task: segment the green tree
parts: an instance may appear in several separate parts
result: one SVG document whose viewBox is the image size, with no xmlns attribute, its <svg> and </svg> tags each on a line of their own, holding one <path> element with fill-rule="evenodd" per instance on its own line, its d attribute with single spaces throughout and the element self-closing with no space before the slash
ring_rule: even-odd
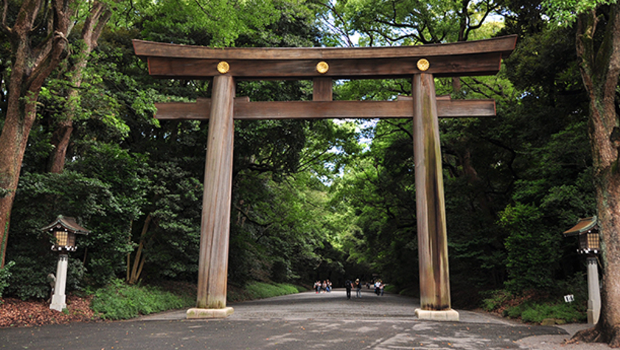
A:
<svg viewBox="0 0 620 350">
<path fill-rule="evenodd" d="M 593 163 L 594 183 L 596 191 L 598 216 L 600 220 L 603 249 L 604 272 L 602 286 L 602 307 L 600 319 L 596 327 L 577 333 L 571 341 L 603 341 L 614 347 L 620 347 L 620 290 L 614 286 L 620 275 L 620 222 L 618 216 L 620 209 L 620 201 L 617 195 L 620 191 L 620 174 L 618 167 L 620 140 L 620 130 L 618 116 L 616 109 L 618 78 L 620 74 L 620 5 L 615 1 L 573 1 L 569 3 L 549 0 L 545 2 L 553 19 L 562 24 L 567 24 L 576 20 L 576 48 L 582 80 L 589 97 L 589 114 L 588 131 L 591 143 Z"/>
<path fill-rule="evenodd" d="M 10 74 L 6 88 L 8 92 L 2 132 L 0 136 L 0 267 L 4 267 L 11 212 L 19 179 L 20 170 L 30 131 L 36 117 L 36 108 L 38 97 L 45 80 L 66 56 L 67 39 L 73 26 L 72 18 L 76 7 L 76 1 L 50 1 L 26 0 L 18 4 L 5 1 L 2 11 L 2 21 L 0 28 L 11 44 L 10 53 Z"/>
</svg>

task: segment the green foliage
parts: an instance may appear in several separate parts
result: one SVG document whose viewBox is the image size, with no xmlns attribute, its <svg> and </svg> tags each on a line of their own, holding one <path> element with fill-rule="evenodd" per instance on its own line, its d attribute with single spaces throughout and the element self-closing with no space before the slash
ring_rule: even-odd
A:
<svg viewBox="0 0 620 350">
<path fill-rule="evenodd" d="M 486 311 L 490 312 L 495 310 L 504 305 L 509 301 L 513 299 L 514 297 L 509 291 L 505 290 L 494 290 L 492 291 L 486 291 L 481 293 L 484 298 L 482 301 L 482 308 Z"/>
<path fill-rule="evenodd" d="M 598 6 L 616 3 L 618 0 L 546 0 L 542 2 L 547 14 L 552 18 L 550 19 L 560 25 L 567 26 L 573 23 L 576 19 L 577 15 L 592 10 Z"/>
<path fill-rule="evenodd" d="M 193 1 L 180 0 L 159 2 L 143 1 L 139 2 L 146 16 L 143 25 L 142 35 L 146 40 L 160 41 L 165 40 L 169 32 L 184 34 L 186 38 L 176 37 L 176 43 L 196 44 L 191 38 L 195 35 L 208 36 L 212 46 L 218 47 L 229 46 L 242 34 L 248 34 L 261 30 L 278 19 L 280 15 L 275 6 L 274 1 L 259 1 L 253 0 L 237 2 L 229 1 Z"/>
<path fill-rule="evenodd" d="M 11 276 L 11 270 L 10 272 L 11 267 L 15 265 L 15 262 L 11 261 L 8 261 L 3 268 L 0 268 L 0 298 L 2 298 L 2 294 L 5 289 L 5 288 L 9 286 L 9 279 Z"/>
<path fill-rule="evenodd" d="M 295 285 L 282 283 L 272 284 L 260 282 L 250 282 L 245 288 L 247 292 L 248 292 L 252 299 L 259 299 L 291 294 L 295 294 L 301 291 Z"/>
<path fill-rule="evenodd" d="M 44 258 L 39 257 L 30 259 L 22 256 L 16 256 L 12 258 L 16 265 L 12 269 L 8 287 L 6 292 L 19 298 L 25 300 L 32 298 L 41 299 L 46 299 L 50 297 L 51 287 L 47 280 L 47 276 L 50 272 L 55 274 L 56 262 L 51 256 Z"/>
<path fill-rule="evenodd" d="M 195 302 L 195 296 L 189 295 L 185 295 L 179 296 L 156 287 L 129 285 L 124 284 L 121 280 L 114 280 L 108 285 L 96 291 L 90 307 L 104 319 L 127 319 L 156 312 L 159 312 L 171 309 L 177 309 L 192 306 Z"/>
<path fill-rule="evenodd" d="M 359 46 L 415 45 L 481 38 L 473 34 L 476 31 L 484 31 L 486 35 L 492 34 L 497 25 L 487 29 L 486 23 L 489 19 L 489 14 L 494 12 L 499 6 L 499 1 L 470 2 L 453 1 L 432 1 L 422 2 L 410 0 L 396 1 L 356 0 L 328 2 L 326 6 L 329 10 L 329 14 L 323 14 L 324 20 L 330 24 L 328 28 L 334 32 L 327 39 L 326 44 L 338 43 L 342 46 L 353 45 L 351 38 L 354 34 L 361 34 L 359 41 Z"/>
<path fill-rule="evenodd" d="M 514 307 L 508 308 L 503 315 L 513 318 L 521 318 L 522 322 L 535 323 L 540 323 L 545 319 L 550 318 L 563 320 L 567 323 L 580 323 L 586 321 L 587 317 L 586 312 L 586 308 L 584 300 L 576 300 L 575 302 L 569 303 L 559 302 L 561 303 L 547 303 L 527 302 Z"/>
<path fill-rule="evenodd" d="M 513 206 L 509 206 L 501 213 L 500 224 L 508 233 L 505 243 L 507 252 L 507 260 L 506 265 L 508 272 L 507 289 L 514 293 L 519 293 L 531 289 L 545 290 L 553 285 L 552 275 L 554 262 L 558 259 L 559 242 L 562 237 L 556 232 L 548 232 L 542 224 L 542 215 L 538 209 L 531 205 L 525 205 L 517 203 Z"/>
<path fill-rule="evenodd" d="M 543 292 L 538 292 L 531 290 L 517 295 L 505 289 L 485 292 L 481 293 L 483 299 L 481 304 L 484 310 L 489 311 L 500 311 L 503 316 L 514 318 L 520 318 L 525 322 L 539 323 L 543 320 L 549 318 L 562 320 L 567 323 L 584 322 L 586 318 L 587 301 L 588 297 L 587 286 L 584 274 L 578 273 L 571 277 L 559 282 L 551 288 Z M 574 302 L 568 303 L 563 302 L 562 297 L 568 294 L 574 295 Z"/>
</svg>

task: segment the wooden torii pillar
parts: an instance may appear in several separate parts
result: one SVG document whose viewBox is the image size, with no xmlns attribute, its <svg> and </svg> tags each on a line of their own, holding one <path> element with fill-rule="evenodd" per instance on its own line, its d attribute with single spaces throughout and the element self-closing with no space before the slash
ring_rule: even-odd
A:
<svg viewBox="0 0 620 350">
<path fill-rule="evenodd" d="M 157 119 L 209 119 L 209 124 L 201 231 L 197 308 L 188 310 L 188 318 L 225 317 L 232 313 L 232 308 L 226 306 L 226 293 L 234 128 L 232 119 L 393 118 L 413 118 L 417 224 L 418 232 L 421 308 L 415 311 L 420 319 L 458 320 L 458 313 L 451 309 L 445 210 L 438 117 L 482 117 L 495 115 L 495 102 L 491 100 L 453 100 L 435 96 L 434 77 L 472 76 L 497 74 L 502 59 L 511 53 L 516 43 L 516 35 L 486 40 L 435 45 L 367 48 L 234 48 L 216 49 L 205 47 L 158 43 L 133 40 L 135 54 L 147 59 L 150 75 L 160 78 L 213 79 L 212 99 L 199 99 L 194 103 L 157 103 Z M 413 78 L 412 98 L 400 98 L 396 101 L 332 101 L 332 79 L 390 79 Z M 264 102 L 250 102 L 248 98 L 235 98 L 235 80 L 291 80 L 314 80 L 313 101 Z"/>
</svg>

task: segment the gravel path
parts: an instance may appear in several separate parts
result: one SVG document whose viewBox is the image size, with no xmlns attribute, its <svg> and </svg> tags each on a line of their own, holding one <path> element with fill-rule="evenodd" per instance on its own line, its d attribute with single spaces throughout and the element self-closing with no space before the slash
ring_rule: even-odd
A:
<svg viewBox="0 0 620 350">
<path fill-rule="evenodd" d="M 460 322 L 438 322 L 419 320 L 414 315 L 418 300 L 389 294 L 379 298 L 366 289 L 361 299 L 346 300 L 344 290 L 337 290 L 331 293 L 317 294 L 311 292 L 234 304 L 234 314 L 225 319 L 186 320 L 184 310 L 168 312 L 120 322 L 75 323 L 67 325 L 50 325 L 34 327 L 0 328 L 0 349 L 61 349 L 70 350 L 95 349 L 99 350 L 146 349 L 194 350 L 203 349 L 227 350 L 248 349 L 293 350 L 316 349 L 343 350 L 397 350 L 401 349 L 452 350 L 504 350 L 509 349 L 522 350 L 531 349 L 540 350 L 563 349 L 574 350 L 607 349 L 607 345 L 597 344 L 560 345 L 572 333 L 586 325 L 570 325 L 558 327 L 525 325 L 484 313 L 460 311 Z"/>
<path fill-rule="evenodd" d="M 363 290 L 362 298 L 355 298 L 355 292 L 351 300 L 346 299 L 344 290 L 337 289 L 331 293 L 318 294 L 310 292 L 233 304 L 234 312 L 227 320 L 272 322 L 276 321 L 293 322 L 309 321 L 328 322 L 333 325 L 336 320 L 339 326 L 353 322 L 360 324 L 389 324 L 393 327 L 404 327 L 412 323 L 419 330 L 420 322 L 431 324 L 431 329 L 452 328 L 454 323 L 440 323 L 416 320 L 415 309 L 419 307 L 419 300 L 386 293 L 382 298 L 367 290 Z M 606 344 L 576 344 L 568 345 L 562 344 L 579 330 L 587 328 L 587 324 L 574 324 L 552 327 L 529 325 L 506 319 L 487 313 L 458 310 L 460 318 L 460 325 L 465 325 L 465 330 L 471 330 L 473 324 L 477 327 L 500 327 L 486 330 L 479 329 L 483 338 L 485 334 L 497 333 L 497 339 L 504 333 L 508 338 L 513 331 L 518 335 L 511 340 L 512 345 L 520 349 L 551 350 L 557 349 L 570 350 L 589 350 L 610 349 Z M 145 317 L 141 320 L 184 319 L 184 310 Z M 472 343 L 469 335 L 461 333 L 462 338 Z M 524 331 L 533 333 L 529 336 L 522 336 Z M 454 340 L 449 348 L 455 348 Z M 486 345 L 480 348 L 491 349 Z"/>
</svg>

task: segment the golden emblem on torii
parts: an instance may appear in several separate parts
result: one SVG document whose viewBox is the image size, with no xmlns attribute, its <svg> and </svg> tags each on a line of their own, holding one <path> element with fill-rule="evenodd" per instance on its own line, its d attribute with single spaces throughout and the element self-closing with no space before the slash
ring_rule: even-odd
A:
<svg viewBox="0 0 620 350">
<path fill-rule="evenodd" d="M 318 73 L 323 74 L 327 73 L 328 69 L 329 71 L 329 66 L 327 62 L 321 61 L 316 65 L 316 69 Z"/>
<path fill-rule="evenodd" d="M 222 61 L 218 63 L 217 68 L 218 72 L 222 74 L 224 74 L 228 72 L 230 68 L 229 64 L 225 61 Z"/>
<path fill-rule="evenodd" d="M 427 59 L 421 58 L 423 59 L 418 60 L 417 64 L 417 68 L 421 71 L 425 71 L 429 69 L 430 65 L 429 61 Z"/>
</svg>

